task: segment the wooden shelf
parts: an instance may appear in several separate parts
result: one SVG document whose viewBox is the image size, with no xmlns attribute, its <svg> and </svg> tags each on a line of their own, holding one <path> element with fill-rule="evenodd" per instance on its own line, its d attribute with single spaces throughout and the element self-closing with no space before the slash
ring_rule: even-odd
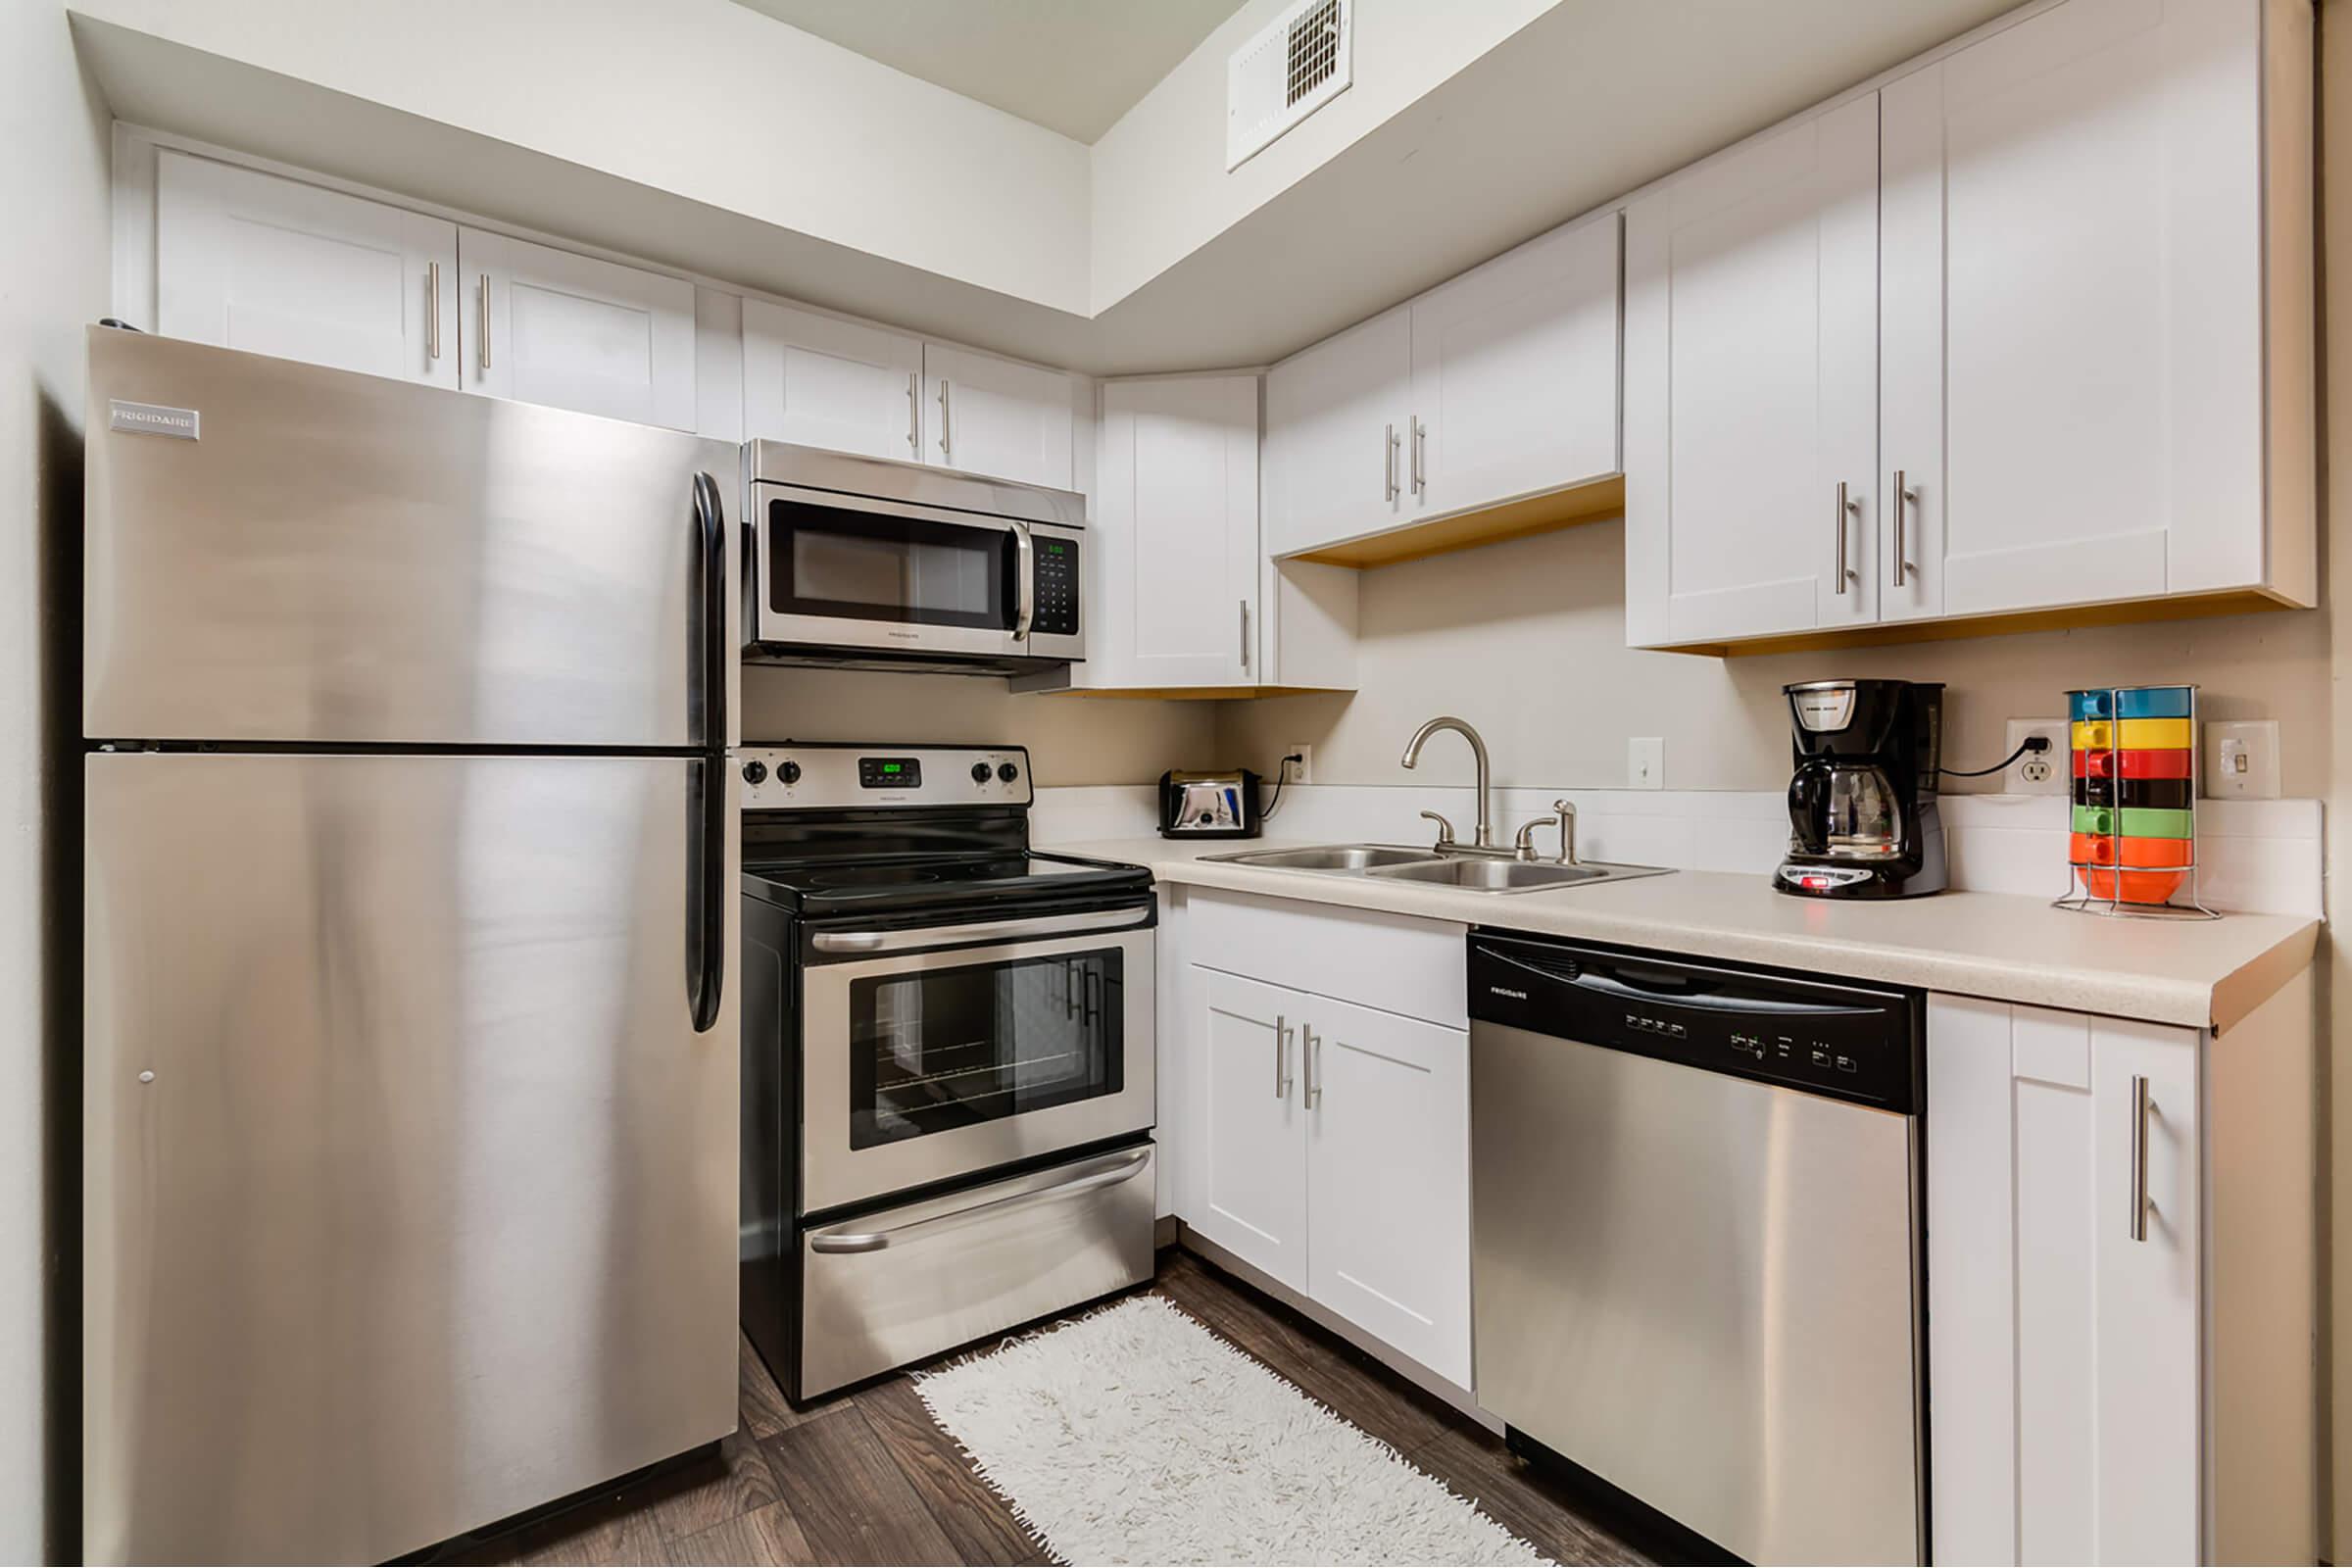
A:
<svg viewBox="0 0 2352 1568">
<path fill-rule="evenodd" d="M 1477 511 L 1423 521 L 1287 558 L 1362 569 L 1378 567 L 1621 516 L 1624 509 L 1625 483 L 1622 473 L 1611 475 Z"/>
</svg>

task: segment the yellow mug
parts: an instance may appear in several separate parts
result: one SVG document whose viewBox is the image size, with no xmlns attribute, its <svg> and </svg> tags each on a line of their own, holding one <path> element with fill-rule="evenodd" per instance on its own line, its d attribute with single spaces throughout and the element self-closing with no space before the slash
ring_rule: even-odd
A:
<svg viewBox="0 0 2352 1568">
<path fill-rule="evenodd" d="M 2072 724 L 2072 745 L 2078 751 L 2106 751 L 2112 749 L 2188 749 L 2192 744 L 2192 720 L 2169 717 L 2076 721 Z"/>
</svg>

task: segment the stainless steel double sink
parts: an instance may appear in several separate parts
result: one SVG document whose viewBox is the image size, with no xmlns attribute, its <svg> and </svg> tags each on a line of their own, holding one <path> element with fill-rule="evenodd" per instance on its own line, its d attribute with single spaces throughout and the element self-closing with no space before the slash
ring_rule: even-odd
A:
<svg viewBox="0 0 2352 1568">
<path fill-rule="evenodd" d="M 1430 849 L 1389 845 L 1349 844 L 1294 849 L 1234 852 L 1200 857 L 1204 860 L 1269 868 L 1337 874 L 1449 887 L 1494 894 L 1527 893 L 1665 874 L 1671 868 L 1594 861 L 1567 864 L 1548 861 L 1516 859 L 1507 855 L 1455 848 Z"/>
</svg>

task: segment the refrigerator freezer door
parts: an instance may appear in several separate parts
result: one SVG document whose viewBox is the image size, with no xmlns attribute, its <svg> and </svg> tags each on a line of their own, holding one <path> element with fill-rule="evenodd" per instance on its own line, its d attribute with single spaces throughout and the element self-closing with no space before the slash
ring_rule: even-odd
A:
<svg viewBox="0 0 2352 1568">
<path fill-rule="evenodd" d="M 84 734 L 93 739 L 675 748 L 733 743 L 703 732 L 708 574 L 723 571 L 721 647 L 738 648 L 733 447 L 672 431 L 129 332 L 91 329 L 85 540 Z M 693 480 L 709 471 L 726 510 L 717 561 L 710 561 Z"/>
<path fill-rule="evenodd" d="M 84 1548 L 88 1561 L 382 1561 L 722 1437 L 736 1426 L 738 1035 L 734 964 L 712 1027 L 693 1030 L 695 890 L 707 759 L 100 754 L 86 761 L 84 1161 Z M 723 940 L 734 950 L 740 900 L 729 896 Z"/>
</svg>

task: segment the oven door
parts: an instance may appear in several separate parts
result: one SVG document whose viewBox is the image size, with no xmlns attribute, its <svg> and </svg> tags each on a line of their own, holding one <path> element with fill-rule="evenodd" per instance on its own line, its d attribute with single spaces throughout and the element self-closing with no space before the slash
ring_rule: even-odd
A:
<svg viewBox="0 0 2352 1568">
<path fill-rule="evenodd" d="M 1084 657 L 1076 593 L 1079 529 L 890 500 L 770 483 L 753 485 L 752 612 L 745 630 L 754 642 L 767 645 L 999 659 L 1076 659 Z"/>
<path fill-rule="evenodd" d="M 912 930 L 812 930 L 806 939 L 802 1031 L 804 1215 L 986 1171 L 1008 1163 L 1149 1129 L 1154 1122 L 1154 941 L 1151 906 L 1133 906 Z"/>
</svg>

